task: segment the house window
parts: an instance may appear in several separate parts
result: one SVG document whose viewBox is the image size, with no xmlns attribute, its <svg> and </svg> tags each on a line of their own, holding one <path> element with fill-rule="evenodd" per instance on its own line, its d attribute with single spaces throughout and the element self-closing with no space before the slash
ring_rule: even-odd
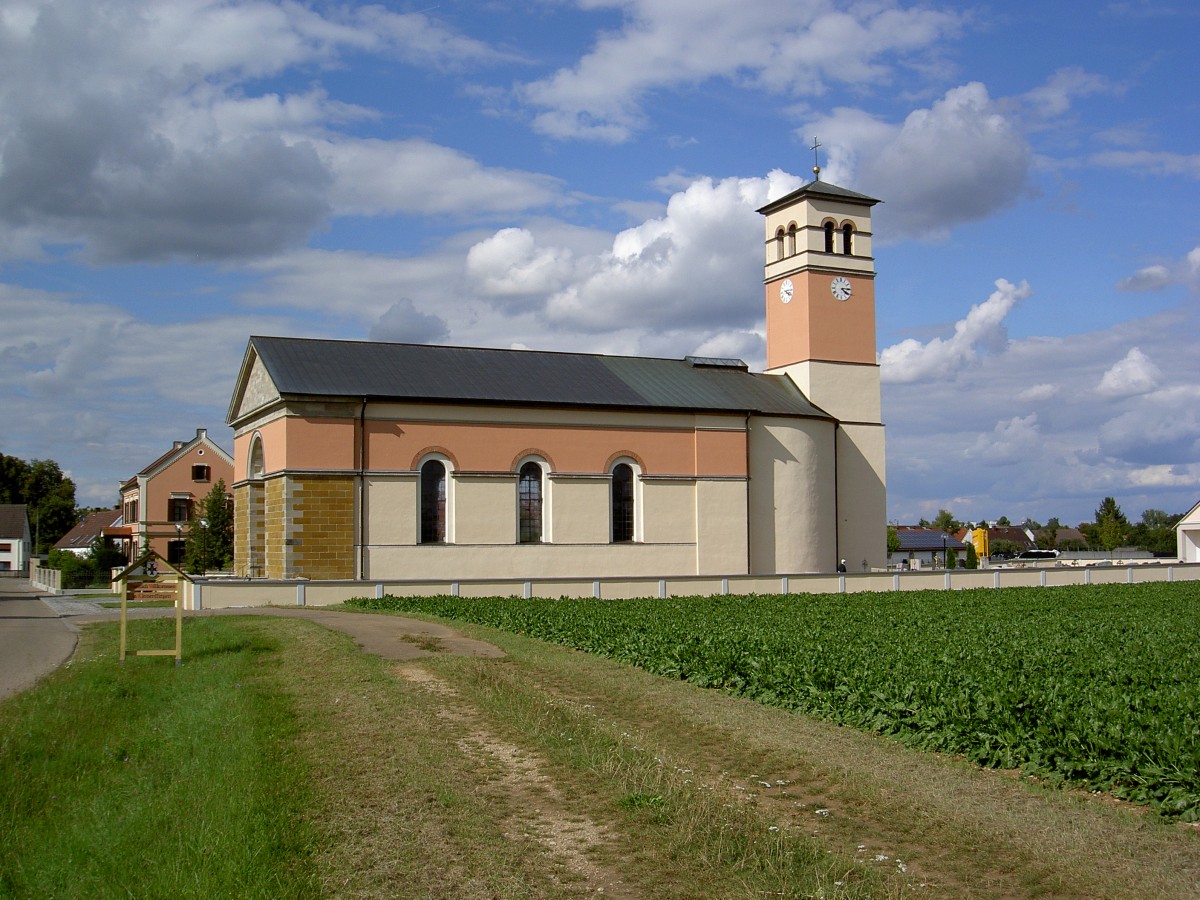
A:
<svg viewBox="0 0 1200 900">
<path fill-rule="evenodd" d="M 521 543 L 534 543 L 542 541 L 543 525 L 543 511 L 542 468 L 535 462 L 530 461 L 520 467 L 518 481 L 518 509 L 519 531 L 518 538 Z"/>
<path fill-rule="evenodd" d="M 191 500 L 188 498 L 171 498 L 169 502 L 168 521 L 174 523 L 188 522 L 191 517 Z"/>
<path fill-rule="evenodd" d="M 0 552 L 8 553 L 12 551 L 12 547 L 11 543 L 0 543 Z"/>
<path fill-rule="evenodd" d="M 210 466 L 203 464 L 192 465 L 192 480 L 196 482 L 208 482 L 210 479 Z"/>
<path fill-rule="evenodd" d="M 186 542 L 182 540 L 170 540 L 167 545 L 167 562 L 176 565 L 182 564 L 185 552 Z"/>
<path fill-rule="evenodd" d="M 776 235 L 776 260 L 782 260 L 785 256 L 785 232 L 783 228 L 778 228 Z"/>
<path fill-rule="evenodd" d="M 796 225 L 793 223 L 789 225 L 787 235 L 787 254 L 790 256 L 794 256 L 797 251 L 797 242 L 796 244 L 797 230 Z"/>
<path fill-rule="evenodd" d="M 611 505 L 612 509 L 612 542 L 632 542 L 634 538 L 634 472 L 630 465 L 622 463 L 614 467 L 612 471 Z"/>
<path fill-rule="evenodd" d="M 854 229 L 852 224 L 848 223 L 842 226 L 842 253 L 845 255 L 851 255 L 853 251 L 852 248 L 852 237 Z"/>
<path fill-rule="evenodd" d="M 138 521 L 138 502 L 135 500 L 125 502 L 123 516 L 125 524 L 131 524 Z"/>
<path fill-rule="evenodd" d="M 835 226 L 833 222 L 826 222 L 824 226 L 825 240 L 825 253 L 835 253 Z"/>
<path fill-rule="evenodd" d="M 420 472 L 421 506 L 420 517 L 420 543 L 443 543 L 446 539 L 446 468 L 444 462 L 434 459 L 423 463 Z"/>
</svg>

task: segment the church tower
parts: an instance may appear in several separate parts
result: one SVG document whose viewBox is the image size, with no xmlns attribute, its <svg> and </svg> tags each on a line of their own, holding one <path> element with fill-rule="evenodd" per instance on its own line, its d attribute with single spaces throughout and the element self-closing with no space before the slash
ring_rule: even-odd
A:
<svg viewBox="0 0 1200 900">
<path fill-rule="evenodd" d="M 815 180 L 759 209 L 765 218 L 765 286 L 768 374 L 787 374 L 811 402 L 837 419 L 835 456 L 837 557 L 846 559 L 849 572 L 886 565 L 886 482 L 884 436 L 875 328 L 874 262 L 872 254 L 871 209 L 879 200 L 820 180 L 818 167 L 814 166 Z"/>
</svg>

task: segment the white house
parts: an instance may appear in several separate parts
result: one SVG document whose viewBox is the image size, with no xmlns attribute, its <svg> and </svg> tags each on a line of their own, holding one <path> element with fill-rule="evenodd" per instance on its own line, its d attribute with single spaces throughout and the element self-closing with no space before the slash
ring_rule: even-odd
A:
<svg viewBox="0 0 1200 900">
<path fill-rule="evenodd" d="M 26 504 L 0 504 L 0 574 L 27 574 L 32 542 Z"/>
<path fill-rule="evenodd" d="M 1200 501 L 1176 524 L 1178 557 L 1181 562 L 1200 562 Z"/>
</svg>

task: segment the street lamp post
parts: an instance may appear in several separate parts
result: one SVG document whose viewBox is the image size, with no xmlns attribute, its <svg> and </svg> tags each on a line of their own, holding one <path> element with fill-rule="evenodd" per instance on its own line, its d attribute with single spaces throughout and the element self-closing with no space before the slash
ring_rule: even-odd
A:
<svg viewBox="0 0 1200 900">
<path fill-rule="evenodd" d="M 944 531 L 942 535 L 943 549 L 943 567 L 948 569 L 948 535 Z"/>
</svg>

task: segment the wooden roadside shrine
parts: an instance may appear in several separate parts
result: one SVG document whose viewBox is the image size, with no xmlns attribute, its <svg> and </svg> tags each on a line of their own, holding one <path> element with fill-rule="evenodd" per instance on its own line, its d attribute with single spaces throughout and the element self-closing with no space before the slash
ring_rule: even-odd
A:
<svg viewBox="0 0 1200 900">
<path fill-rule="evenodd" d="M 120 634 L 119 660 L 123 664 L 127 654 L 127 611 L 130 598 L 139 601 L 173 599 L 175 612 L 175 645 L 173 649 L 140 649 L 133 652 L 140 656 L 174 656 L 177 667 L 182 662 L 182 621 L 183 599 L 182 582 L 190 580 L 186 574 L 168 562 L 153 550 L 147 550 L 117 576 L 116 580 L 121 581 Z"/>
</svg>

